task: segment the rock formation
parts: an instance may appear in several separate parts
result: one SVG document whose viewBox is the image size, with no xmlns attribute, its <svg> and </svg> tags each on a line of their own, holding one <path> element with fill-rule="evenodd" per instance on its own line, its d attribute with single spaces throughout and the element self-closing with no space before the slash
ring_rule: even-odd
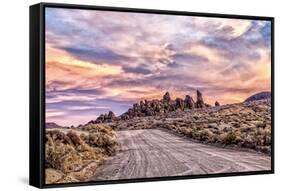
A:
<svg viewBox="0 0 281 191">
<path fill-rule="evenodd" d="M 205 104 L 203 100 L 202 93 L 199 91 L 197 91 L 197 99 L 196 104 L 194 101 L 192 97 L 188 95 L 186 95 L 185 99 L 177 98 L 174 100 L 171 99 L 169 92 L 166 92 L 161 100 L 159 100 L 155 99 L 150 101 L 148 100 L 141 100 L 140 103 L 135 103 L 132 108 L 128 109 L 128 111 L 121 115 L 120 118 L 124 120 L 134 118 L 132 117 L 137 117 L 152 116 L 163 113 L 167 113 L 172 112 L 178 110 L 184 111 L 186 109 L 202 108 L 207 107 L 211 107 L 211 105 L 207 104 Z"/>
<path fill-rule="evenodd" d="M 220 106 L 220 104 L 217 100 L 215 103 L 215 106 Z"/>
<path fill-rule="evenodd" d="M 197 100 L 195 106 L 196 104 L 196 108 L 203 108 L 207 105 L 204 104 L 203 96 L 202 98 L 202 94 L 198 89 L 197 91 Z"/>
<path fill-rule="evenodd" d="M 169 103 L 171 100 L 169 92 L 168 93 L 167 91 L 163 97 L 163 102 Z"/>
<path fill-rule="evenodd" d="M 180 98 L 176 98 L 175 103 L 175 107 L 176 111 L 177 109 L 184 110 L 184 101 Z"/>
<path fill-rule="evenodd" d="M 103 114 L 102 114 L 94 121 L 90 121 L 93 123 L 98 123 L 111 122 L 115 121 L 117 118 L 113 112 L 111 111 L 109 111 L 107 115 L 107 113 Z"/>
<path fill-rule="evenodd" d="M 184 102 L 185 106 L 184 104 L 184 107 L 190 109 L 194 109 L 195 107 L 195 103 L 192 97 L 188 95 L 186 95 Z"/>
<path fill-rule="evenodd" d="M 179 110 L 179 111 L 183 111 L 186 109 L 203 108 L 207 107 L 211 107 L 211 105 L 204 103 L 202 94 L 201 92 L 197 90 L 197 100 L 195 103 L 192 97 L 188 95 L 186 95 L 184 100 L 180 98 L 176 98 L 175 100 L 172 99 L 169 93 L 170 92 L 166 92 L 161 100 L 153 99 L 155 100 L 142 100 L 138 103 L 133 104 L 132 108 L 130 108 L 124 113 L 118 117 L 117 118 L 111 110 L 108 114 L 101 114 L 95 121 L 91 121 L 91 123 L 97 123 L 112 122 L 118 120 L 127 120 L 136 117 L 154 116 L 163 113 L 168 113 Z"/>
</svg>

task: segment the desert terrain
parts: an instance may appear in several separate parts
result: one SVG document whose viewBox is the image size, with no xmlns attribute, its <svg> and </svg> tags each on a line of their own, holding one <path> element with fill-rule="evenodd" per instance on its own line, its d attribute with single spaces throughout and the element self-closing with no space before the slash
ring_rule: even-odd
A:
<svg viewBox="0 0 281 191">
<path fill-rule="evenodd" d="M 197 98 L 195 102 L 188 94 L 184 99 L 177 98 L 173 101 L 167 91 L 161 100 L 141 101 L 120 116 L 116 116 L 112 111 L 106 114 L 102 114 L 96 119 L 85 124 L 70 128 L 52 124 L 46 131 L 46 183 L 59 183 L 122 179 L 188 175 L 269 170 L 271 169 L 271 99 L 263 94 L 249 98 L 244 102 L 225 105 L 220 105 L 218 101 L 213 106 L 205 103 L 201 92 L 197 91 Z"/>
</svg>

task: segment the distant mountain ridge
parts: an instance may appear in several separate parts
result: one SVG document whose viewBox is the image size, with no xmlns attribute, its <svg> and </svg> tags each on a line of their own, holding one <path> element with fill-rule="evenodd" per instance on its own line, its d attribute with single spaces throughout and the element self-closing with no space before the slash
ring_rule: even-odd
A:
<svg viewBox="0 0 281 191">
<path fill-rule="evenodd" d="M 64 128 L 64 127 L 57 124 L 58 123 L 50 122 L 46 122 L 45 127 L 48 128 Z"/>
<path fill-rule="evenodd" d="M 247 98 L 244 102 L 249 102 L 254 101 L 267 99 L 271 99 L 271 92 L 267 91 L 263 91 L 265 92 L 260 92 L 253 95 Z"/>
</svg>

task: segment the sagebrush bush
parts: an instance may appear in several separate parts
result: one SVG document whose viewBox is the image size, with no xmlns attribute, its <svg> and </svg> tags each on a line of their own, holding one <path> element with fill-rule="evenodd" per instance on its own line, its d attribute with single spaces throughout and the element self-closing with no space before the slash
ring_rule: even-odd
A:
<svg viewBox="0 0 281 191">
<path fill-rule="evenodd" d="M 47 182 L 51 183 L 68 182 L 76 182 L 80 178 L 76 176 L 81 176 L 78 172 L 88 164 L 93 162 L 97 164 L 104 160 L 104 158 L 115 153 L 117 143 L 115 135 L 112 129 L 100 125 L 98 126 L 91 126 L 87 128 L 90 132 L 81 133 L 80 136 L 75 132 L 71 130 L 66 133 L 64 133 L 58 130 L 46 131 L 46 147 L 45 151 L 46 171 Z M 58 178 L 62 173 L 63 177 L 59 181 Z M 93 174 L 94 172 L 92 168 L 91 172 L 87 172 Z"/>
<path fill-rule="evenodd" d="M 236 141 L 237 136 L 235 132 L 230 132 L 226 133 L 226 134 L 223 139 L 224 140 L 222 140 L 224 144 L 234 144 Z"/>
<path fill-rule="evenodd" d="M 87 142 L 90 146 L 99 147 L 105 147 L 110 145 L 114 143 L 113 142 L 112 138 L 108 135 L 104 133 L 96 132 L 92 132 L 94 133 L 89 133 L 87 140 Z"/>
<path fill-rule="evenodd" d="M 114 131 L 113 130 L 110 126 L 103 124 L 93 124 L 92 123 L 85 125 L 82 129 L 91 132 L 89 133 L 99 132 L 104 133 L 108 135 L 112 136 L 114 135 Z"/>
<path fill-rule="evenodd" d="M 212 141 L 213 139 L 213 133 L 208 129 L 204 129 L 200 131 L 199 132 L 199 139 L 202 141 L 214 142 Z"/>
</svg>

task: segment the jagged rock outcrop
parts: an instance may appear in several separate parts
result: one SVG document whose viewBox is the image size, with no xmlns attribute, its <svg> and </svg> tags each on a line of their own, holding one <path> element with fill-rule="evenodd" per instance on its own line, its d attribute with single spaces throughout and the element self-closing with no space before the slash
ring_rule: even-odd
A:
<svg viewBox="0 0 281 191">
<path fill-rule="evenodd" d="M 132 108 L 128 109 L 128 111 L 121 115 L 120 119 L 124 120 L 134 118 L 132 117 L 137 117 L 152 116 L 163 113 L 167 113 L 172 112 L 178 110 L 184 111 L 186 109 L 202 108 L 207 107 L 211 107 L 211 105 L 204 103 L 202 93 L 199 91 L 197 91 L 197 99 L 196 104 L 194 101 L 192 97 L 188 95 L 186 95 L 185 99 L 177 98 L 174 100 L 172 100 L 170 95 L 169 92 L 166 92 L 161 100 L 159 100 L 155 99 L 150 101 L 148 100 L 141 100 L 140 103 L 135 103 Z"/>
<path fill-rule="evenodd" d="M 184 110 L 184 103 L 183 99 L 179 98 L 176 98 L 175 103 L 175 107 L 176 111 L 177 109 Z"/>
<path fill-rule="evenodd" d="M 113 112 L 111 111 L 107 112 L 109 113 L 102 114 L 94 121 L 90 121 L 93 123 L 101 123 L 108 122 L 112 122 L 116 120 L 117 120 L 117 118 Z"/>
<path fill-rule="evenodd" d="M 163 97 L 163 102 L 169 103 L 171 100 L 169 92 L 168 93 L 167 91 Z"/>
<path fill-rule="evenodd" d="M 186 95 L 184 100 L 180 98 L 176 98 L 175 100 L 172 99 L 169 93 L 170 92 L 166 92 L 161 100 L 153 99 L 155 100 L 142 100 L 138 103 L 133 104 L 132 108 L 130 108 L 124 113 L 118 117 L 116 117 L 114 113 L 110 110 L 108 114 L 101 114 L 95 121 L 91 121 L 88 123 L 96 123 L 113 122 L 119 120 L 127 120 L 136 117 L 154 116 L 163 113 L 167 113 L 172 112 L 178 110 L 183 111 L 186 109 L 191 109 L 200 108 L 211 107 L 211 105 L 204 103 L 202 94 L 201 92 L 197 90 L 197 100 L 195 103 L 192 97 L 188 95 Z"/>
<path fill-rule="evenodd" d="M 203 108 L 207 106 L 204 104 L 203 96 L 202 98 L 202 94 L 198 89 L 197 92 L 197 100 L 195 106 L 196 104 L 196 108 Z"/>
<path fill-rule="evenodd" d="M 220 104 L 217 100 L 215 103 L 215 106 L 220 106 Z"/>
<path fill-rule="evenodd" d="M 108 115 L 108 119 L 113 119 L 113 121 L 116 117 L 115 114 L 111 111 L 109 111 Z"/>
<path fill-rule="evenodd" d="M 192 97 L 188 95 L 186 95 L 184 102 L 185 106 L 184 104 L 184 107 L 190 109 L 194 109 L 195 107 L 195 103 Z"/>
</svg>

